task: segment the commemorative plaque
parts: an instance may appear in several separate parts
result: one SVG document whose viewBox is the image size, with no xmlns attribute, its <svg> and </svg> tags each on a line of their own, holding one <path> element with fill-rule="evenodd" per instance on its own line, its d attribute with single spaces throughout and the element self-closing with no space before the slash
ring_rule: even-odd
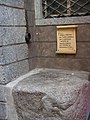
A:
<svg viewBox="0 0 90 120">
<path fill-rule="evenodd" d="M 63 54 L 76 54 L 76 31 L 77 25 L 72 25 L 68 26 L 57 26 L 57 49 L 56 53 Z"/>
</svg>

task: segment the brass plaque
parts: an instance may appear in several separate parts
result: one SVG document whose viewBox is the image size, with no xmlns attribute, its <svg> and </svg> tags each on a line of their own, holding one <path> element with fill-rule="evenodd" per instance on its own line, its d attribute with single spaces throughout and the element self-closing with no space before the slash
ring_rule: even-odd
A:
<svg viewBox="0 0 90 120">
<path fill-rule="evenodd" d="M 72 25 L 68 26 L 57 26 L 57 49 L 56 53 L 67 54 L 76 54 L 76 29 L 77 25 Z"/>
</svg>

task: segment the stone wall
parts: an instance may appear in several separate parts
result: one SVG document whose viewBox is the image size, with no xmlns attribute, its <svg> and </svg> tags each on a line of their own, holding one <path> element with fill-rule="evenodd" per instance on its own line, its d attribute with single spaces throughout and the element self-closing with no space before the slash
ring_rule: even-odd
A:
<svg viewBox="0 0 90 120">
<path fill-rule="evenodd" d="M 35 49 L 36 47 L 37 55 L 37 59 L 36 64 L 37 62 L 37 67 L 40 67 L 55 68 L 68 69 L 73 70 L 71 69 L 76 70 L 90 71 L 90 33 L 89 35 L 90 31 L 90 25 L 88 24 L 84 25 L 78 25 L 77 32 L 77 51 L 76 55 L 64 55 L 56 54 L 56 26 L 48 26 L 42 27 L 44 26 L 36 27 L 36 33 L 38 34 L 35 41 L 37 42 L 35 44 L 34 42 Z"/>
<path fill-rule="evenodd" d="M 1 77 L 0 82 L 1 84 L 5 84 L 11 81 L 17 77 L 27 72 L 28 72 L 29 68 L 28 67 L 28 47 L 26 43 L 25 42 L 26 23 L 25 17 L 24 2 L 21 1 L 23 0 L 17 0 L 15 1 L 11 0 L 7 0 L 4 2 L 3 0 L 1 1 L 0 2 L 0 71 Z"/>
<path fill-rule="evenodd" d="M 64 55 L 56 54 L 56 26 L 53 25 L 49 26 L 42 26 L 40 25 L 36 26 L 35 24 L 34 1 L 32 0 L 27 0 L 28 2 L 27 8 L 28 12 L 28 24 L 30 31 L 30 32 L 32 36 L 31 42 L 29 46 L 29 57 L 30 69 L 32 69 L 36 67 L 51 68 L 53 68 L 68 69 L 73 70 L 71 69 L 78 70 L 90 71 L 90 24 L 76 24 L 78 25 L 77 32 L 77 54 L 75 55 L 68 55 L 62 54 Z"/>
<path fill-rule="evenodd" d="M 28 72 L 29 71 L 28 56 L 28 47 L 26 43 L 25 42 L 26 24 L 25 16 L 24 1 L 22 0 L 0 0 L 0 120 L 5 120 L 7 118 L 6 111 L 6 100 L 4 94 L 4 85 L 15 79 L 20 76 Z"/>
<path fill-rule="evenodd" d="M 30 69 L 33 69 L 37 67 L 35 63 L 33 62 L 35 61 L 37 52 L 36 51 L 34 46 L 33 46 L 35 42 L 36 44 L 35 39 L 36 37 L 35 26 L 36 28 L 35 23 L 35 13 L 34 4 L 34 0 L 25 0 L 25 6 L 26 12 L 27 16 L 26 14 L 27 18 L 26 16 L 27 22 L 27 28 L 29 33 L 30 31 L 31 37 L 31 41 L 29 45 L 28 44 L 29 48 L 29 61 Z"/>
</svg>

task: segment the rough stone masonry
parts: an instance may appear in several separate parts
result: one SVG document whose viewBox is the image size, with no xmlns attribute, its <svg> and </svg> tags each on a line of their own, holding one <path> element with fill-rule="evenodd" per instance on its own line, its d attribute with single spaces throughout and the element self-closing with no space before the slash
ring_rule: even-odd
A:
<svg viewBox="0 0 90 120">
<path fill-rule="evenodd" d="M 29 71 L 28 54 L 28 47 L 26 43 L 25 42 L 26 24 L 25 15 L 24 0 L 0 0 L 0 120 L 5 120 L 7 119 L 6 106 L 6 99 L 4 93 L 5 95 L 5 85 L 11 81 L 12 81 L 18 77 L 28 72 Z"/>
<path fill-rule="evenodd" d="M 89 73 L 87 72 L 70 71 L 66 70 L 46 69 L 35 69 L 27 74 L 27 75 L 20 78 L 13 82 L 8 84 L 7 87 L 7 91 L 11 89 L 11 95 L 13 99 L 13 103 L 15 106 L 14 112 L 15 111 L 16 111 L 17 119 L 15 119 L 11 114 L 13 110 L 11 105 L 11 111 L 9 108 L 9 120 L 13 120 L 12 117 L 15 120 L 86 120 L 86 115 L 87 111 L 90 107 L 90 90 Z M 11 98 L 9 95 L 7 98 L 9 106 L 10 108 L 11 102 Z"/>
</svg>

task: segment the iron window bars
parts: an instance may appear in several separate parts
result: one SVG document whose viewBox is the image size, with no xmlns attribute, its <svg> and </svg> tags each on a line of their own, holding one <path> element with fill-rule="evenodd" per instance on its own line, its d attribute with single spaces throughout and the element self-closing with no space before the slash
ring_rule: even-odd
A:
<svg viewBox="0 0 90 120">
<path fill-rule="evenodd" d="M 45 19 L 48 18 L 55 18 L 64 17 L 79 16 L 86 16 L 90 15 L 90 0 L 42 0 L 42 8 L 43 16 Z"/>
</svg>

